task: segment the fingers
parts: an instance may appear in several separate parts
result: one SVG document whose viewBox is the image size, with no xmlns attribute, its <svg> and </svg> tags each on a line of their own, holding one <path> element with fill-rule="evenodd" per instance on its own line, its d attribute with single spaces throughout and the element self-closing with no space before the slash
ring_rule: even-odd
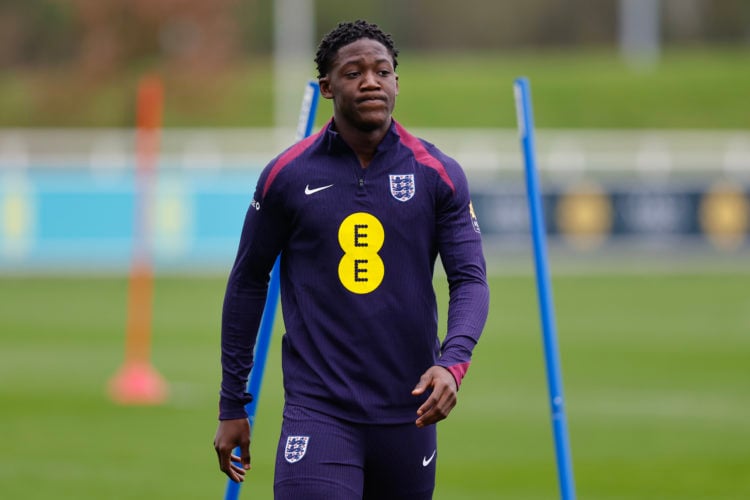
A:
<svg viewBox="0 0 750 500">
<path fill-rule="evenodd" d="M 220 470 L 226 474 L 231 480 L 238 483 L 244 481 L 246 471 L 250 469 L 250 455 L 249 448 L 250 440 L 249 425 L 246 419 L 240 419 L 236 420 L 229 420 L 220 422 L 214 442 L 214 446 L 217 454 Z M 239 451 L 234 451 L 237 446 Z"/>
<path fill-rule="evenodd" d="M 249 441 L 246 446 L 241 446 L 241 457 L 240 461 L 241 465 L 244 470 L 248 470 L 251 468 L 250 461 L 251 463 L 249 448 Z"/>
<path fill-rule="evenodd" d="M 241 463 L 241 457 L 233 454 L 231 456 L 231 460 L 229 464 L 229 469 L 226 470 L 222 469 L 222 470 L 232 481 L 237 482 L 243 482 L 245 478 L 246 470 Z"/>
<path fill-rule="evenodd" d="M 217 447 L 216 449 L 219 462 L 219 469 L 226 474 L 229 478 L 231 480 L 238 483 L 244 481 L 245 473 L 246 471 L 240 463 L 241 459 L 242 458 L 230 452 L 228 452 Z"/>
<path fill-rule="evenodd" d="M 437 390 L 433 390 L 433 393 L 417 411 L 418 419 L 414 422 L 419 428 L 434 424 L 446 418 L 455 406 L 457 401 L 456 395 L 453 391 L 447 390 L 443 390 L 439 394 Z"/>
<path fill-rule="evenodd" d="M 429 371 L 420 377 L 419 381 L 412 391 L 412 395 L 417 396 L 423 394 L 430 385 L 432 378 L 429 374 Z"/>
<path fill-rule="evenodd" d="M 215 446 L 219 463 L 219 469 L 223 472 L 234 482 L 240 482 L 244 481 L 245 470 L 238 464 L 240 457 L 221 449 L 221 446 Z"/>
<path fill-rule="evenodd" d="M 416 396 L 424 393 L 428 388 L 432 388 L 432 392 L 426 401 L 418 408 L 417 413 L 418 419 L 414 422 L 419 428 L 434 424 L 446 418 L 456 404 L 457 400 L 457 388 L 454 377 L 443 367 L 433 366 L 421 377 L 419 382 L 411 393 Z"/>
</svg>

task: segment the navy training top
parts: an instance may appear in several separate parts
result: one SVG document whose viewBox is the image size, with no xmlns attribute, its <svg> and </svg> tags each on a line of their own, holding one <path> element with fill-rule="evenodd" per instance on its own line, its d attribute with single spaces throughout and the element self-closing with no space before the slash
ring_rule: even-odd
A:
<svg viewBox="0 0 750 500">
<path fill-rule="evenodd" d="M 466 176 L 457 162 L 427 142 L 415 137 L 394 120 L 368 167 L 363 170 L 353 150 L 342 140 L 330 121 L 320 132 L 301 141 L 280 154 L 263 170 L 245 220 L 236 260 L 229 277 L 222 313 L 222 377 L 219 419 L 247 418 L 244 407 L 252 398 L 245 390 L 271 269 L 280 252 L 281 302 L 286 332 L 282 341 L 282 365 L 286 403 L 308 407 L 352 422 L 389 424 L 415 421 L 417 409 L 427 397 L 410 395 L 423 372 L 435 364 L 448 368 L 460 385 L 488 315 L 489 292 L 478 224 L 471 204 Z M 438 254 L 446 272 L 450 293 L 446 336 L 441 344 L 438 335 L 437 303 L 433 287 L 434 265 Z"/>
</svg>

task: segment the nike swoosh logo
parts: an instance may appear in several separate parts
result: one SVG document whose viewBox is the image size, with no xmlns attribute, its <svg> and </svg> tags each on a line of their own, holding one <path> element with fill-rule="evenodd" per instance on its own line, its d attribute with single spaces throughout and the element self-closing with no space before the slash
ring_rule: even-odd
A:
<svg viewBox="0 0 750 500">
<path fill-rule="evenodd" d="M 436 449 L 429 458 L 425 457 L 423 459 L 422 463 L 423 467 L 427 467 L 432 461 L 436 455 Z"/>
<path fill-rule="evenodd" d="M 333 186 L 333 184 L 328 185 L 310 189 L 309 185 L 306 186 L 304 191 L 306 195 L 310 195 L 329 188 Z"/>
</svg>

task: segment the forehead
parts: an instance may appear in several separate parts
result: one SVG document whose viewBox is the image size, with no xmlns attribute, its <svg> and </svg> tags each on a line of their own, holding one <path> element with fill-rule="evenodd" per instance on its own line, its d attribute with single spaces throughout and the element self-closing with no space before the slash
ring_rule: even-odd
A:
<svg viewBox="0 0 750 500">
<path fill-rule="evenodd" d="M 375 40 L 367 38 L 361 38 L 349 44 L 340 47 L 333 62 L 334 66 L 365 61 L 371 61 L 376 62 L 382 60 L 386 60 L 392 64 L 394 60 L 387 48 L 381 43 Z"/>
</svg>

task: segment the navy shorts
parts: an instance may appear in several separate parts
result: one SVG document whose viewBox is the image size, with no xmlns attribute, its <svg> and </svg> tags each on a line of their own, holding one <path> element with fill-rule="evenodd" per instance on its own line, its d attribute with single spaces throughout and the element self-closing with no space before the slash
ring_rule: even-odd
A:
<svg viewBox="0 0 750 500">
<path fill-rule="evenodd" d="M 395 425 L 376 425 L 351 423 L 306 408 L 286 405 L 276 459 L 274 490 L 276 500 L 381 500 L 424 500 L 431 499 L 434 490 L 437 453 L 436 425 L 418 429 L 414 423 Z"/>
</svg>

